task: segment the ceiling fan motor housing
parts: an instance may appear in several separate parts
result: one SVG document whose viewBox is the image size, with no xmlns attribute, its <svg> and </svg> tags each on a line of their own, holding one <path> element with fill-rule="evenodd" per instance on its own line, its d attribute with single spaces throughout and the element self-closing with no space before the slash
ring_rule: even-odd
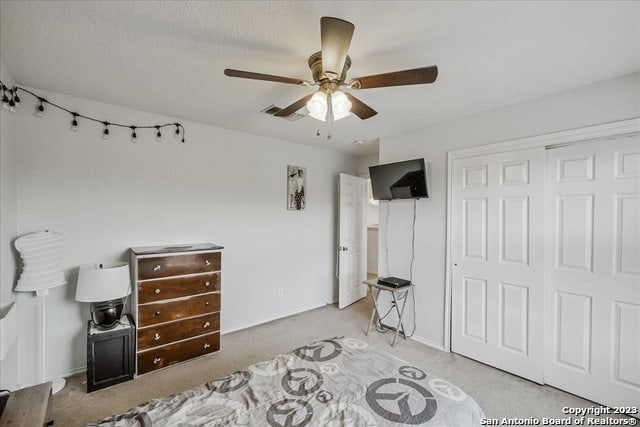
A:
<svg viewBox="0 0 640 427">
<path fill-rule="evenodd" d="M 322 52 L 318 51 L 311 55 L 308 60 L 308 64 L 312 72 L 314 82 L 320 82 L 327 79 L 337 81 L 341 83 L 345 81 L 347 72 L 351 65 L 351 59 L 347 54 L 345 61 L 343 69 L 341 75 L 332 78 L 328 76 L 323 72 L 322 57 Z"/>
</svg>

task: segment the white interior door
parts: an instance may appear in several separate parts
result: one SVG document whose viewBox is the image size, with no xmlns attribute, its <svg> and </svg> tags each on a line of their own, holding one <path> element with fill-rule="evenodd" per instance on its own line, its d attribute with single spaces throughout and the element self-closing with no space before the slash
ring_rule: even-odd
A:
<svg viewBox="0 0 640 427">
<path fill-rule="evenodd" d="M 609 406 L 638 406 L 640 399 L 640 138 L 636 135 L 587 143 L 547 150 L 546 217 L 545 329 L 548 335 L 545 353 L 545 383 Z"/>
<path fill-rule="evenodd" d="M 452 351 L 541 383 L 543 379 L 543 295 L 544 259 L 543 255 L 544 207 L 544 147 L 459 159 L 453 162 L 451 229 L 452 281 Z"/>
<path fill-rule="evenodd" d="M 367 184 L 365 179 L 345 174 L 340 174 L 339 191 L 339 233 L 338 252 L 339 308 L 341 309 L 366 296 L 366 286 L 362 283 L 366 278 L 366 262 L 367 258 L 366 235 L 366 220 Z"/>
</svg>

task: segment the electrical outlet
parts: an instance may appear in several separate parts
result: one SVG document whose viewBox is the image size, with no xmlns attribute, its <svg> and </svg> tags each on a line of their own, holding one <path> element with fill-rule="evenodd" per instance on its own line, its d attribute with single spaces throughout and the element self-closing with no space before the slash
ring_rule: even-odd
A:
<svg viewBox="0 0 640 427">
<path fill-rule="evenodd" d="M 278 295 L 281 299 L 284 295 L 284 289 L 282 288 L 278 288 Z"/>
</svg>

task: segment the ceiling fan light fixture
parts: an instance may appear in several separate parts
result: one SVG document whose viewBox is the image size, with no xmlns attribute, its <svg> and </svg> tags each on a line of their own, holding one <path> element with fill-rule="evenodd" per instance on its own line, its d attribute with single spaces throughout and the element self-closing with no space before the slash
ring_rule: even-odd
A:
<svg viewBox="0 0 640 427">
<path fill-rule="evenodd" d="M 336 90 L 338 91 L 333 92 L 331 98 L 332 105 L 333 119 L 337 121 L 350 115 L 350 111 L 352 107 L 352 104 L 347 97 L 342 91 Z"/>
<path fill-rule="evenodd" d="M 328 108 L 327 101 L 327 97 L 326 93 L 322 91 L 317 91 L 311 98 L 307 103 L 306 106 L 310 116 L 318 120 L 325 121 L 326 119 Z"/>
</svg>

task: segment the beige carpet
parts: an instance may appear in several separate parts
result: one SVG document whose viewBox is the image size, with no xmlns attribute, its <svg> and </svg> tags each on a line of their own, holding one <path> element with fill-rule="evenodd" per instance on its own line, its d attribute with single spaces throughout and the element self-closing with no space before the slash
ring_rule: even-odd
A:
<svg viewBox="0 0 640 427">
<path fill-rule="evenodd" d="M 341 311 L 334 306 L 324 307 L 234 333 L 223 335 L 220 352 L 172 367 L 102 390 L 87 394 L 84 373 L 68 378 L 67 386 L 53 397 L 53 416 L 57 426 L 80 426 L 126 410 L 151 399 L 182 391 L 216 378 L 224 376 L 259 361 L 268 359 L 315 340 L 336 336 L 349 336 L 364 340 L 381 349 L 413 363 L 425 371 L 449 381 L 461 388 L 475 399 L 489 417 L 567 417 L 562 412 L 562 407 L 587 407 L 594 404 L 550 387 L 539 385 L 458 355 L 439 351 L 412 340 L 399 340 L 394 348 L 390 347 L 392 335 L 372 332 L 368 338 L 364 334 L 369 317 L 371 304 L 367 298 Z"/>
</svg>

